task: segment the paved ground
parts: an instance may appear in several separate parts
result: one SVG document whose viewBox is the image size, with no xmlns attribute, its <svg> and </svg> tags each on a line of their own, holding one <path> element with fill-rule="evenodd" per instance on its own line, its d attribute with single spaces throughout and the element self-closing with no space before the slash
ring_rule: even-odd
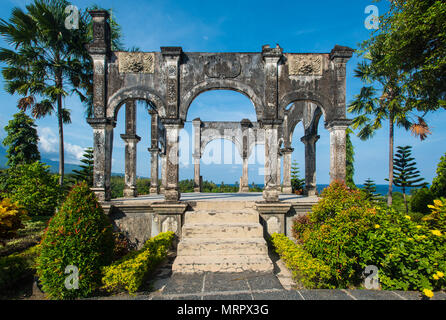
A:
<svg viewBox="0 0 446 320">
<path fill-rule="evenodd" d="M 290 273 L 286 269 L 281 261 L 271 257 L 275 265 L 274 273 L 265 274 L 257 273 L 214 273 L 192 274 L 172 274 L 170 267 L 176 255 L 172 254 L 166 262 L 150 279 L 148 283 L 149 290 L 137 293 L 134 297 L 124 294 L 100 298 L 101 299 L 125 300 L 129 299 L 136 300 L 422 300 L 422 295 L 418 292 L 363 290 L 334 290 L 320 289 L 316 290 L 294 289 L 296 285 L 292 282 Z M 446 293 L 437 292 L 432 300 L 446 300 Z"/>
</svg>

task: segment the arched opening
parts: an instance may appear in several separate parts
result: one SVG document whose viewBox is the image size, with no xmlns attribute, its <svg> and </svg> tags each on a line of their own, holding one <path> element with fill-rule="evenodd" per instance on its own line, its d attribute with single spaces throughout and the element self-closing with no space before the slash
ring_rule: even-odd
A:
<svg viewBox="0 0 446 320">
<path fill-rule="evenodd" d="M 213 184 L 220 192 L 235 192 L 242 191 L 241 186 L 242 178 L 249 174 L 244 170 L 256 171 L 255 167 L 259 166 L 256 152 L 249 153 L 246 143 L 243 137 L 244 128 L 241 123 L 244 118 L 255 124 L 258 118 L 252 101 L 246 95 L 234 90 L 220 90 L 206 91 L 199 94 L 192 102 L 187 112 L 187 118 L 183 128 L 180 133 L 180 180 L 186 180 L 187 188 L 180 183 L 181 192 L 191 191 L 192 180 L 195 192 L 211 192 Z M 225 184 L 225 188 L 219 188 L 221 184 Z M 198 129 L 199 137 L 195 136 Z M 243 191 L 249 191 L 246 187 Z"/>
<path fill-rule="evenodd" d="M 114 128 L 111 169 L 111 198 L 130 197 L 152 193 L 151 189 L 152 171 L 155 167 L 157 177 L 159 174 L 159 166 L 151 166 L 152 158 L 155 157 L 157 163 L 159 153 L 154 153 L 150 151 L 152 144 L 152 118 L 158 119 L 158 114 L 153 103 L 150 101 L 142 99 L 128 99 L 116 106 L 116 127 Z"/>
</svg>

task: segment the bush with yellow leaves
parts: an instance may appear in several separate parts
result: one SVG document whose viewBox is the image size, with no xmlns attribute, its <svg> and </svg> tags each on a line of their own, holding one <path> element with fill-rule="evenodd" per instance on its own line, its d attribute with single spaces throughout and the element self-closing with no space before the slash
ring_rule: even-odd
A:
<svg viewBox="0 0 446 320">
<path fill-rule="evenodd" d="M 23 221 L 27 216 L 26 210 L 22 207 L 16 203 L 12 202 L 9 198 L 3 198 L 0 203 L 0 243 L 5 240 L 12 238 L 17 234 L 17 230 L 24 228 Z"/>
</svg>

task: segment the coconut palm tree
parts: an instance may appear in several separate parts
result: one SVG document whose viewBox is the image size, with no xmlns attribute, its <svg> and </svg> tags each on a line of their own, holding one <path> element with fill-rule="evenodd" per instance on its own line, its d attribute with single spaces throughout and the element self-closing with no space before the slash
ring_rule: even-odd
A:
<svg viewBox="0 0 446 320">
<path fill-rule="evenodd" d="M 405 87 L 401 85 L 401 80 L 406 76 L 398 71 L 392 70 L 392 68 L 384 68 L 377 63 L 383 57 L 378 53 L 374 52 L 373 56 L 370 52 L 363 57 L 371 62 L 361 61 L 355 70 L 355 77 L 359 78 L 365 83 L 371 85 L 362 87 L 359 94 L 355 96 L 355 100 L 349 104 L 348 111 L 359 115 L 353 119 L 352 128 L 359 129 L 358 136 L 361 140 L 367 140 L 374 136 L 375 132 L 382 127 L 384 121 L 387 121 L 389 125 L 389 153 L 388 157 L 389 169 L 389 189 L 387 202 L 388 206 L 392 206 L 393 172 L 394 140 L 394 126 L 401 127 L 407 130 L 411 130 L 413 134 L 423 140 L 430 134 L 429 128 L 422 117 L 417 117 L 417 122 L 411 119 L 410 109 L 406 106 L 407 93 Z"/>
<path fill-rule="evenodd" d="M 79 29 L 66 29 L 65 22 L 67 15 L 64 10 L 70 3 L 64 0 L 35 0 L 32 4 L 26 5 L 26 12 L 19 8 L 14 8 L 8 22 L 0 18 L 0 34 L 12 48 L 0 48 L 0 60 L 8 65 L 2 69 L 2 73 L 6 83 L 6 91 L 11 94 L 18 94 L 23 97 L 19 100 L 18 108 L 24 111 L 29 110 L 35 118 L 45 117 L 54 113 L 57 117 L 59 133 L 59 183 L 63 185 L 64 171 L 64 154 L 63 123 L 70 123 L 70 111 L 63 106 L 63 98 L 69 94 L 70 90 L 82 89 L 82 85 L 89 79 L 84 69 L 89 60 L 85 47 L 89 40 L 85 14 L 80 15 Z"/>
</svg>

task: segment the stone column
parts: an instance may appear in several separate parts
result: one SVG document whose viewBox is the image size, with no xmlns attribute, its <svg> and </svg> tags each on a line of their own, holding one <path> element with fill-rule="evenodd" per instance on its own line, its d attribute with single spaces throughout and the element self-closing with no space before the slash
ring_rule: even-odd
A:
<svg viewBox="0 0 446 320">
<path fill-rule="evenodd" d="M 347 119 L 342 119 L 331 121 L 326 127 L 330 133 L 330 181 L 338 180 L 341 181 L 345 181 L 346 175 L 346 130 L 351 121 Z"/>
<path fill-rule="evenodd" d="M 160 154 L 161 162 L 161 180 L 160 193 L 163 194 L 164 194 L 165 190 L 165 187 L 167 183 L 166 168 L 166 163 L 167 159 L 166 154 L 165 154 L 161 152 Z"/>
<path fill-rule="evenodd" d="M 263 196 L 264 200 L 268 202 L 274 202 L 279 200 L 278 183 L 277 167 L 278 161 L 278 125 L 271 123 L 265 124 L 264 122 L 263 127 L 265 131 L 265 166 L 264 170 L 265 178 Z"/>
<path fill-rule="evenodd" d="M 140 140 L 140 137 L 136 135 L 136 105 L 135 101 L 127 101 L 125 108 L 126 134 L 121 134 L 121 138 L 125 141 L 125 184 L 123 192 L 124 197 L 137 197 L 136 179 L 137 177 L 136 173 L 137 159 L 137 144 Z"/>
<path fill-rule="evenodd" d="M 192 121 L 193 126 L 194 144 L 194 151 L 193 155 L 194 167 L 194 192 L 198 193 L 201 192 L 201 187 L 200 170 L 201 148 L 201 122 L 200 118 L 197 118 Z"/>
<path fill-rule="evenodd" d="M 111 198 L 111 191 L 110 186 L 113 142 L 113 129 L 115 126 L 115 122 L 113 119 L 105 118 L 89 118 L 87 121 L 93 129 L 93 146 L 94 150 L 93 154 L 94 158 L 93 175 L 93 187 L 91 188 L 94 192 L 99 201 L 109 201 Z"/>
<path fill-rule="evenodd" d="M 166 183 L 165 190 L 164 194 L 166 202 L 178 202 L 180 198 L 179 185 L 178 187 L 179 171 L 179 132 L 183 127 L 183 123 L 180 121 L 166 121 L 170 123 L 164 123 L 166 131 L 166 154 L 167 158 L 166 165 Z"/>
<path fill-rule="evenodd" d="M 159 148 L 149 148 L 148 150 L 151 154 L 151 173 L 150 190 L 150 194 L 159 194 L 159 190 L 158 173 L 159 169 L 158 158 L 160 152 Z"/>
<path fill-rule="evenodd" d="M 243 159 L 243 163 L 242 176 L 240 180 L 240 185 L 239 192 L 246 193 L 244 192 L 249 192 L 249 187 L 248 168 L 248 158 L 247 156 L 245 157 L 244 155 Z"/>
<path fill-rule="evenodd" d="M 282 192 L 285 194 L 292 194 L 291 175 L 291 164 L 292 152 L 295 150 L 291 148 L 285 148 L 281 150 L 283 155 L 283 188 Z"/>
<path fill-rule="evenodd" d="M 316 143 L 320 137 L 319 135 L 307 135 L 301 138 L 301 140 L 305 146 L 305 194 L 308 196 L 313 196 L 317 195 L 316 174 Z"/>
<path fill-rule="evenodd" d="M 280 151 L 278 152 L 277 161 L 277 189 L 280 194 L 282 190 L 281 181 L 281 159 L 282 155 Z"/>
</svg>

